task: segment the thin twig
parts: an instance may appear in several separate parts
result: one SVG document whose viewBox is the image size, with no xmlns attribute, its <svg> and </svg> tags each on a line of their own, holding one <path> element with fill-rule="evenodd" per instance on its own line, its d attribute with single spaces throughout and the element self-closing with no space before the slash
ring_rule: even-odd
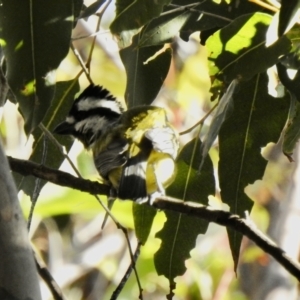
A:
<svg viewBox="0 0 300 300">
<path fill-rule="evenodd" d="M 136 268 L 135 260 L 133 252 L 131 246 L 127 230 L 123 227 L 119 228 L 122 230 L 126 238 L 129 250 L 130 258 L 131 258 L 132 266 L 133 271 L 134 271 L 138 286 L 139 290 L 139 299 L 143 299 L 142 291 L 143 293 L 143 291 L 138 274 Z"/>
<path fill-rule="evenodd" d="M 59 286 L 47 268 L 41 260 L 37 257 L 36 253 L 34 253 L 34 257 L 38 271 L 39 274 L 42 278 L 50 290 L 54 300 L 63 300 L 65 299 Z"/>
<path fill-rule="evenodd" d="M 218 105 L 220 103 L 216 103 L 204 116 L 205 117 L 202 117 L 200 121 L 199 121 L 191 127 L 188 129 L 184 131 L 179 133 L 179 135 L 183 135 L 189 133 L 195 128 L 200 125 L 204 125 L 203 124 L 208 116 L 213 112 Z"/>
<path fill-rule="evenodd" d="M 84 39 L 100 35 L 101 34 L 110 34 L 112 33 L 108 30 L 101 30 L 97 31 L 93 33 L 87 35 L 77 36 L 79 37 L 74 37 L 70 40 L 74 41 L 82 39 Z"/>
<path fill-rule="evenodd" d="M 140 242 L 137 245 L 137 247 L 133 256 L 134 260 L 132 261 L 122 279 L 117 287 L 113 293 L 110 299 L 111 300 L 116 300 L 120 294 L 124 286 L 128 280 L 130 275 L 132 272 L 133 268 L 133 264 L 135 265 L 138 258 L 140 254 L 140 249 L 142 245 Z"/>
<path fill-rule="evenodd" d="M 188 10 L 192 12 L 197 12 L 197 13 L 209 16 L 226 21 L 226 22 L 230 22 L 233 20 L 219 15 L 218 15 L 208 12 L 201 10 L 196 9 L 187 7 L 188 6 L 183 6 L 174 4 L 170 4 L 167 6 L 172 7 L 173 7 L 177 9 L 177 11 L 181 11 Z M 175 11 L 175 10 L 176 9 L 172 10 Z M 195 5 L 194 3 L 193 5 Z"/>
<path fill-rule="evenodd" d="M 74 171 L 78 177 L 82 178 L 81 174 L 79 172 L 74 164 L 66 152 L 65 148 L 57 141 L 46 127 L 41 123 L 40 123 L 39 127 L 43 132 L 55 146 L 56 146 L 63 156 L 68 162 L 71 166 Z"/>
<path fill-rule="evenodd" d="M 80 54 L 74 46 L 72 42 L 71 43 L 71 48 L 74 54 L 79 62 L 79 63 L 83 70 L 88 80 L 92 85 L 93 81 L 85 64 L 82 59 Z"/>
<path fill-rule="evenodd" d="M 248 1 L 256 4 L 262 7 L 270 10 L 274 12 L 278 12 L 279 9 L 276 7 L 260 0 L 248 0 Z"/>
<path fill-rule="evenodd" d="M 112 1 L 113 0 L 108 0 L 102 9 L 98 14 L 97 12 L 98 20 L 97 24 L 96 26 L 96 30 L 94 31 L 98 32 L 100 28 L 102 18 L 104 13 Z M 92 56 L 94 49 L 96 41 L 97 35 L 95 35 L 93 39 L 91 47 L 88 58 L 86 64 L 87 69 L 88 67 L 89 73 L 90 71 L 90 66 L 92 58 Z"/>
<path fill-rule="evenodd" d="M 167 6 L 171 7 L 175 7 L 175 8 L 161 13 L 160 16 L 164 16 L 175 12 L 186 11 L 195 11 L 194 8 L 195 7 L 199 5 L 201 3 L 197 2 L 199 3 L 194 3 L 182 6 L 173 4 L 170 4 Z"/>
<path fill-rule="evenodd" d="M 36 178 L 35 183 L 34 191 L 33 191 L 31 199 L 31 204 L 29 213 L 27 227 L 29 232 L 30 228 L 34 210 L 42 187 L 40 178 Z M 47 138 L 44 134 L 43 145 L 43 151 L 42 155 L 41 164 L 43 164 L 45 163 L 48 150 L 47 147 Z"/>
</svg>

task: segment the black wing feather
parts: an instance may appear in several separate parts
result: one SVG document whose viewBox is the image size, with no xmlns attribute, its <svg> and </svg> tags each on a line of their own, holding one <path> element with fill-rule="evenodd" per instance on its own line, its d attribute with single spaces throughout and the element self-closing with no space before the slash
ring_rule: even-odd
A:
<svg viewBox="0 0 300 300">
<path fill-rule="evenodd" d="M 127 141 L 126 141 L 122 139 L 117 139 L 119 140 L 116 140 L 112 143 L 110 143 L 108 148 L 101 152 L 97 154 L 94 158 L 94 162 L 97 169 L 99 173 L 104 179 L 108 179 L 109 172 L 124 165 L 125 164 L 127 160 L 127 156 L 126 152 L 128 148 L 128 146 Z"/>
<path fill-rule="evenodd" d="M 132 155 L 133 149 L 138 146 L 132 145 L 128 152 L 128 159 L 123 169 L 122 173 L 119 187 L 118 196 L 121 199 L 129 199 L 134 200 L 138 202 L 145 202 L 146 199 L 148 199 L 147 191 L 146 178 L 146 174 L 148 159 L 152 149 L 152 145 L 148 139 L 144 138 L 142 142 L 138 147 L 139 151 L 136 155 Z"/>
</svg>

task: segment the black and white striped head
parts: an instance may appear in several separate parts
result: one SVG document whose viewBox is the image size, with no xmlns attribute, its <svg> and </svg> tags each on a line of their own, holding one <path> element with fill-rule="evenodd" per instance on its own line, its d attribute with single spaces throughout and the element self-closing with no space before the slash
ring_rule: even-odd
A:
<svg viewBox="0 0 300 300">
<path fill-rule="evenodd" d="M 80 140 L 86 148 L 90 148 L 97 139 L 100 138 L 103 133 L 108 130 L 109 126 L 113 124 L 117 121 L 124 110 L 121 105 L 114 96 L 111 95 L 109 91 L 102 87 L 97 85 L 91 84 L 76 98 L 65 121 L 61 123 L 54 129 L 54 133 L 65 135 L 71 135 Z"/>
</svg>

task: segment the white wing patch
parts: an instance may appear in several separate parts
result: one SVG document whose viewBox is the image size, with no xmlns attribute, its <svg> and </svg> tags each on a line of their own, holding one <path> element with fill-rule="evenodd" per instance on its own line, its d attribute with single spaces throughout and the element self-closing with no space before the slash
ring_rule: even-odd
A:
<svg viewBox="0 0 300 300">
<path fill-rule="evenodd" d="M 125 171 L 125 176 L 135 175 L 139 177 L 144 179 L 146 178 L 146 174 L 147 162 L 140 162 L 140 163 L 128 166 Z"/>
<path fill-rule="evenodd" d="M 77 104 L 78 111 L 88 111 L 97 108 L 102 108 L 100 107 L 107 108 L 108 108 L 115 112 L 119 114 L 122 112 L 120 107 L 120 103 L 119 103 L 115 100 L 113 100 L 99 99 L 95 101 L 95 98 L 87 97 L 89 98 L 81 99 Z"/>
<path fill-rule="evenodd" d="M 158 152 L 167 153 L 165 154 L 170 154 L 173 159 L 177 157 L 179 146 L 178 139 L 176 134 L 174 130 L 170 127 L 160 127 L 158 128 L 154 128 L 150 129 L 145 132 L 145 137 L 149 139 L 152 143 L 154 149 Z"/>
</svg>

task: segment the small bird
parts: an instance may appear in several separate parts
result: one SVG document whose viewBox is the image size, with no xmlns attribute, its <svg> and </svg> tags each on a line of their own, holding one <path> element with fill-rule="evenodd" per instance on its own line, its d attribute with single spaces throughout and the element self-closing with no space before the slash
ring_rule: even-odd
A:
<svg viewBox="0 0 300 300">
<path fill-rule="evenodd" d="M 164 189 L 174 180 L 176 168 L 175 163 L 179 147 L 178 135 L 168 121 L 164 109 L 156 106 L 138 106 L 125 111 L 119 101 L 107 90 L 103 87 L 91 84 L 75 100 L 65 121 L 61 123 L 54 129 L 54 133 L 65 135 L 70 135 L 81 141 L 86 149 L 92 150 L 95 166 L 103 180 L 112 187 L 113 193 L 117 198 L 125 200 L 129 199 L 139 203 L 152 202 L 157 194 L 165 194 Z"/>
</svg>

